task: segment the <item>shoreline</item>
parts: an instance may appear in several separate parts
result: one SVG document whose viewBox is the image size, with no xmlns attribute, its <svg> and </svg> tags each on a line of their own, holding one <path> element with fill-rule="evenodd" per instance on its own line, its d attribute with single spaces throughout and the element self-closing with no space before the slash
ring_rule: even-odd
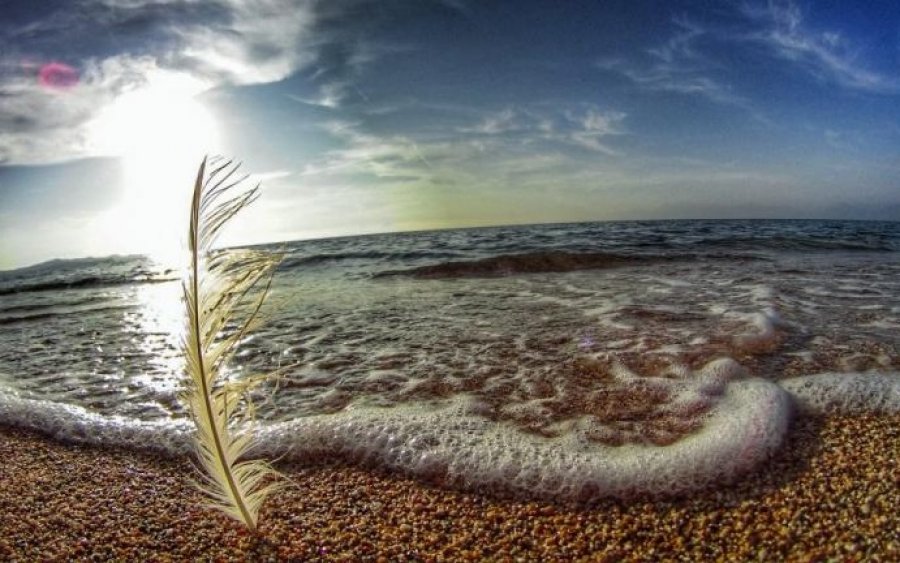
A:
<svg viewBox="0 0 900 563">
<path fill-rule="evenodd" d="M 796 418 L 780 451 L 760 469 L 728 486 L 671 499 L 604 500 L 580 506 L 438 489 L 406 477 L 334 463 L 280 467 L 294 484 L 270 499 L 260 514 L 260 537 L 255 537 L 225 516 L 205 508 L 189 482 L 194 470 L 188 459 L 168 459 L 149 453 L 59 443 L 32 432 L 0 425 L 0 559 L 15 561 L 58 559 L 245 559 L 470 560 L 574 560 L 665 559 L 806 560 L 818 558 L 900 560 L 900 469 L 900 414 Z"/>
</svg>

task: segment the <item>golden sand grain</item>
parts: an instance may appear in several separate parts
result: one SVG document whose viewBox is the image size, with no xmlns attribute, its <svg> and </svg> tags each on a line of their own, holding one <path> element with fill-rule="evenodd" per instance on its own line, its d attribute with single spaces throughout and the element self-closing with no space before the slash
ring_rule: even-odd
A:
<svg viewBox="0 0 900 563">
<path fill-rule="evenodd" d="M 603 501 L 589 506 L 576 507 L 435 489 L 414 480 L 333 464 L 291 468 L 286 471 L 296 486 L 271 500 L 263 510 L 259 538 L 222 516 L 206 509 L 188 482 L 193 467 L 185 460 L 166 460 L 147 454 L 59 444 L 29 432 L 0 427 L 0 560 L 262 560 L 327 559 L 389 561 L 416 560 L 750 560 L 900 560 L 900 467 L 900 415 L 805 418 L 796 422 L 780 454 L 756 474 L 728 487 L 674 500 Z"/>
</svg>

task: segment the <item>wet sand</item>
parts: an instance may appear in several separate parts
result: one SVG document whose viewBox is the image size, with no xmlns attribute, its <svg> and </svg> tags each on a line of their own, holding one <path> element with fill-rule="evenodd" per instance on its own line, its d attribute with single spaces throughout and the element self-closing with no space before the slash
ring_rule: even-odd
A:
<svg viewBox="0 0 900 563">
<path fill-rule="evenodd" d="M 226 518 L 205 508 L 189 482 L 194 469 L 188 460 L 165 459 L 151 454 L 62 444 L 27 431 L 0 427 L 0 560 L 249 560 L 292 560 L 329 558 L 343 560 L 719 560 L 900 560 L 900 414 L 796 419 L 781 452 L 757 472 L 729 486 L 676 499 L 605 500 L 588 506 L 571 506 L 440 489 L 415 480 L 329 462 L 312 462 L 306 466 L 281 467 L 294 484 L 268 502 L 261 515 L 258 537 Z"/>
</svg>

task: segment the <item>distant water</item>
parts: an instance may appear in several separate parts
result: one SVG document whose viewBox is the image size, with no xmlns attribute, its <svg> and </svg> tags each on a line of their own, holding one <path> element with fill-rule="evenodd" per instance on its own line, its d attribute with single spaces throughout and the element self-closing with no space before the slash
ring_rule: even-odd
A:
<svg viewBox="0 0 900 563">
<path fill-rule="evenodd" d="M 526 226 L 380 235 L 288 243 L 272 247 L 286 253 L 274 283 L 264 328 L 242 343 L 233 369 L 248 374 L 288 366 L 275 394 L 257 396 L 263 451 L 302 458 L 327 452 L 470 488 L 501 487 L 548 497 L 587 498 L 636 492 L 677 492 L 725 480 L 763 461 L 780 444 L 794 409 L 898 411 L 900 395 L 900 223 L 817 221 L 663 221 Z M 179 272 L 139 256 L 58 261 L 0 273 L 0 421 L 38 428 L 65 439 L 183 451 L 187 429 L 178 400 L 181 317 Z"/>
</svg>

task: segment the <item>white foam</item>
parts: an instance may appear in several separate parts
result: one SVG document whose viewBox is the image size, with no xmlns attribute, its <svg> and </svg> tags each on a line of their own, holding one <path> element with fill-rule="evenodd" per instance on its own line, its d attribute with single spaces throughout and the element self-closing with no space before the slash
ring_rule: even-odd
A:
<svg viewBox="0 0 900 563">
<path fill-rule="evenodd" d="M 696 374 L 697 380 L 697 389 L 702 392 L 708 395 L 718 395 L 724 392 L 728 383 L 745 375 L 746 371 L 739 363 L 730 358 L 723 358 L 710 362 L 705 366 Z"/>
<path fill-rule="evenodd" d="M 14 392 L 0 388 L 0 423 L 35 430 L 65 441 L 139 449 L 148 449 L 175 455 L 187 454 L 191 449 L 189 437 L 192 429 L 188 420 L 176 420 L 142 421 L 121 416 L 105 416 L 90 411 L 82 407 L 63 403 L 23 398 Z"/>
<path fill-rule="evenodd" d="M 752 314 L 748 316 L 749 323 L 756 331 L 747 333 L 738 336 L 734 338 L 734 345 L 741 349 L 752 351 L 767 349 L 777 343 L 778 337 L 776 327 L 782 325 L 783 322 L 777 312 L 773 308 L 768 308 L 764 311 Z"/>
<path fill-rule="evenodd" d="M 825 373 L 787 379 L 780 382 L 781 386 L 790 393 L 797 406 L 805 412 L 818 413 L 848 413 L 871 412 L 900 413 L 900 373 Z"/>
<path fill-rule="evenodd" d="M 340 456 L 351 462 L 374 464 L 411 475 L 434 478 L 465 489 L 516 491 L 532 497 L 587 500 L 607 496 L 626 496 L 637 493 L 658 495 L 677 494 L 729 481 L 760 464 L 781 444 L 789 423 L 792 401 L 805 410 L 823 412 L 871 410 L 900 413 L 900 374 L 826 374 L 790 379 L 777 384 L 757 378 L 742 379 L 741 367 L 730 359 L 712 362 L 694 376 L 701 378 L 689 385 L 694 392 L 699 384 L 704 398 L 720 392 L 701 429 L 667 446 L 632 443 L 615 448 L 586 439 L 578 419 L 565 424 L 566 433 L 555 439 L 523 433 L 510 424 L 500 423 L 475 415 L 479 407 L 474 399 L 461 397 L 440 407 L 358 407 L 330 415 L 316 415 L 257 427 L 258 454 L 302 461 L 323 454 Z M 115 416 L 101 416 L 80 407 L 26 398 L 0 390 L 0 423 L 29 427 L 65 440 L 132 448 L 149 448 L 175 455 L 190 451 L 191 424 L 183 420 L 148 422 Z M 697 399 L 687 389 L 681 400 Z"/>
<path fill-rule="evenodd" d="M 639 493 L 660 494 L 677 493 L 728 480 L 763 461 L 781 442 L 788 424 L 789 399 L 779 386 L 757 379 L 730 382 L 702 429 L 669 446 L 631 445 L 612 447 L 583 440 L 576 431 L 554 440 L 523 433 L 509 425 L 470 415 L 471 399 L 461 399 L 440 408 L 359 408 L 332 415 L 313 416 L 258 427 L 259 447 L 255 453 L 301 460 L 321 454 L 340 455 L 349 461 L 372 463 L 412 475 L 441 477 L 448 483 L 468 489 L 501 489 L 544 498 L 583 499 Z M 148 448 L 180 454 L 189 450 L 190 427 L 185 421 L 141 422 L 120 417 L 104 417 L 73 406 L 21 398 L 12 394 L 0 393 L 0 422 L 33 428 L 63 439 L 125 447 Z"/>
<path fill-rule="evenodd" d="M 787 426 L 789 410 L 787 397 L 776 385 L 757 379 L 731 383 L 701 430 L 669 446 L 629 445 L 617 448 L 582 441 L 574 433 L 555 440 L 520 433 L 509 426 L 466 416 L 464 405 L 458 404 L 436 411 L 399 411 L 373 425 L 371 417 L 349 418 L 338 433 L 331 425 L 300 420 L 268 428 L 272 433 L 264 442 L 272 446 L 292 436 L 303 435 L 307 446 L 317 442 L 325 447 L 337 445 L 352 458 L 375 460 L 412 474 L 441 474 L 451 483 L 471 487 L 492 487 L 523 492 L 536 496 L 579 499 L 640 493 L 661 494 L 682 492 L 729 479 L 761 462 L 780 444 Z M 407 439 L 411 434 L 421 438 L 422 448 L 410 448 Z M 392 442 L 385 435 L 395 438 L 395 446 L 384 448 Z"/>
</svg>

